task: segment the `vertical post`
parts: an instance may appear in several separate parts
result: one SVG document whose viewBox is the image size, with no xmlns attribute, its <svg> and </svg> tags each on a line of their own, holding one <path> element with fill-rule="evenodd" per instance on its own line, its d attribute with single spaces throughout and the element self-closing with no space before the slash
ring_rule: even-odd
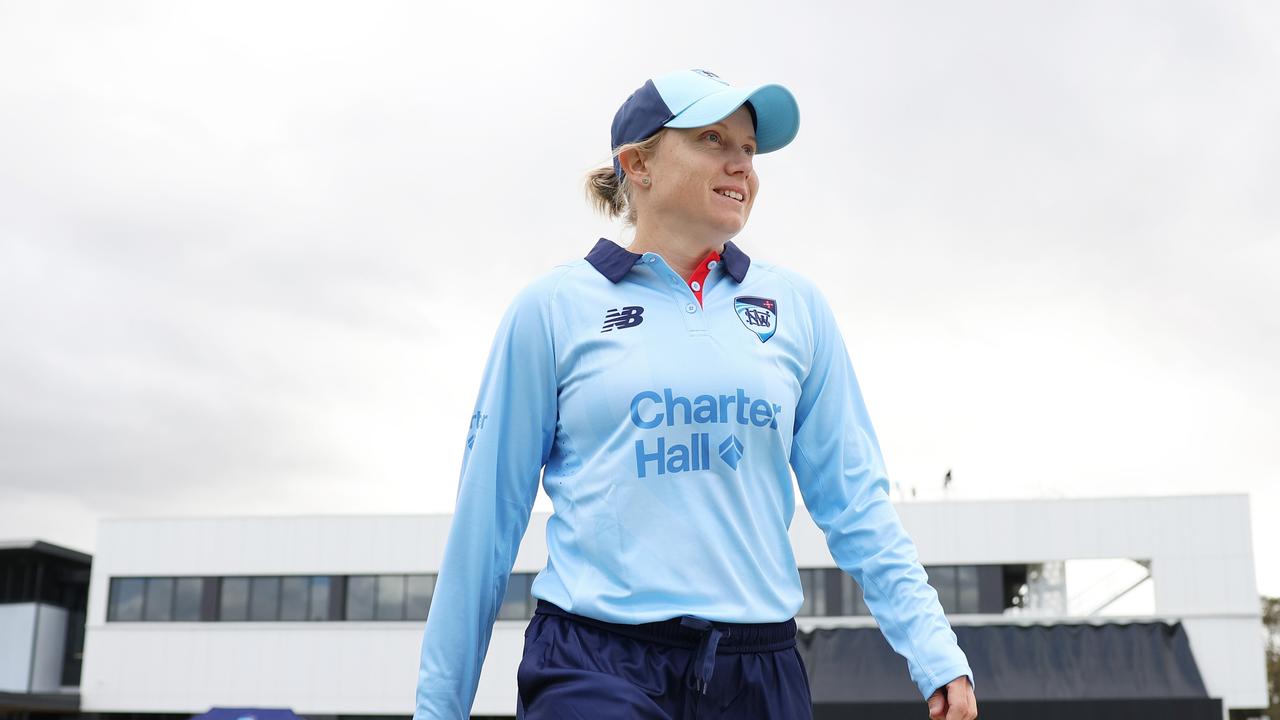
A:
<svg viewBox="0 0 1280 720">
<path fill-rule="evenodd" d="M 40 604 L 44 564 L 42 560 L 37 559 L 36 566 L 35 584 L 33 589 L 35 613 L 29 665 L 27 693 L 33 692 L 34 676 L 38 646 L 41 610 Z"/>
</svg>

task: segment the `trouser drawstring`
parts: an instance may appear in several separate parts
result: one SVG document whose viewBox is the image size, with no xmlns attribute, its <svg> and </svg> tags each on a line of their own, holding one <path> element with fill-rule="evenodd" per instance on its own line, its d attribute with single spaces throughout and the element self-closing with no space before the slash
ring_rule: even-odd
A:
<svg viewBox="0 0 1280 720">
<path fill-rule="evenodd" d="M 681 626 L 692 628 L 703 633 L 698 647 L 697 656 L 691 665 L 692 676 L 689 680 L 689 686 L 705 694 L 714 670 L 717 647 L 722 635 L 728 635 L 728 630 L 723 631 L 713 625 L 710 621 L 692 616 L 681 617 Z"/>
</svg>

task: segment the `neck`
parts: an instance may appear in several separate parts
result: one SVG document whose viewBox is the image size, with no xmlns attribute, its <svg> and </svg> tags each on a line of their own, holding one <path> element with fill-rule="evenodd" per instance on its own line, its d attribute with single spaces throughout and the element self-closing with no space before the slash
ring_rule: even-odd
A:
<svg viewBox="0 0 1280 720">
<path fill-rule="evenodd" d="M 627 249 L 636 253 L 654 252 L 659 255 L 687 282 L 693 274 L 701 260 L 711 251 L 722 252 L 726 239 L 696 238 L 674 232 L 669 228 L 638 222 L 634 239 Z"/>
</svg>

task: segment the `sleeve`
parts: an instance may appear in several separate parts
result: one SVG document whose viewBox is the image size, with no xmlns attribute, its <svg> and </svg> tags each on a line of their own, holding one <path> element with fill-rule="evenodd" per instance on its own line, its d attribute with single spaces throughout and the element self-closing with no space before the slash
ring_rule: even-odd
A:
<svg viewBox="0 0 1280 720">
<path fill-rule="evenodd" d="M 879 447 L 844 343 L 827 302 L 815 288 L 806 293 L 811 317 L 813 361 L 803 382 L 795 416 L 791 461 L 806 506 L 825 538 L 836 564 L 860 584 L 867 605 L 891 647 L 907 660 L 910 676 L 926 699 L 937 689 L 963 675 L 973 682 L 973 673 L 921 564 L 914 544 L 905 531 L 888 495 L 889 483 Z"/>
<path fill-rule="evenodd" d="M 557 382 L 549 294 L 545 283 L 534 283 L 517 297 L 502 319 L 486 363 L 467 438 L 453 518 L 422 641 L 414 720 L 461 720 L 469 716 L 495 620 L 522 537 L 527 529 L 542 467 L 548 458 L 557 419 Z"/>
</svg>

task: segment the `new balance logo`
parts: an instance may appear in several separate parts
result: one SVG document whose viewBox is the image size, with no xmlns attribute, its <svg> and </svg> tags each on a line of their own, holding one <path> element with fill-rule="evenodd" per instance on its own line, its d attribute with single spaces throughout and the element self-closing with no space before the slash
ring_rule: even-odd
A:
<svg viewBox="0 0 1280 720">
<path fill-rule="evenodd" d="M 602 333 L 611 331 L 615 329 L 625 329 L 639 325 L 643 321 L 642 314 L 644 310 L 642 306 L 623 306 L 625 307 L 611 309 L 607 311 L 602 328 Z"/>
<path fill-rule="evenodd" d="M 729 83 L 714 73 L 703 69 L 693 69 L 692 71 L 714 80 L 728 86 Z"/>
</svg>

